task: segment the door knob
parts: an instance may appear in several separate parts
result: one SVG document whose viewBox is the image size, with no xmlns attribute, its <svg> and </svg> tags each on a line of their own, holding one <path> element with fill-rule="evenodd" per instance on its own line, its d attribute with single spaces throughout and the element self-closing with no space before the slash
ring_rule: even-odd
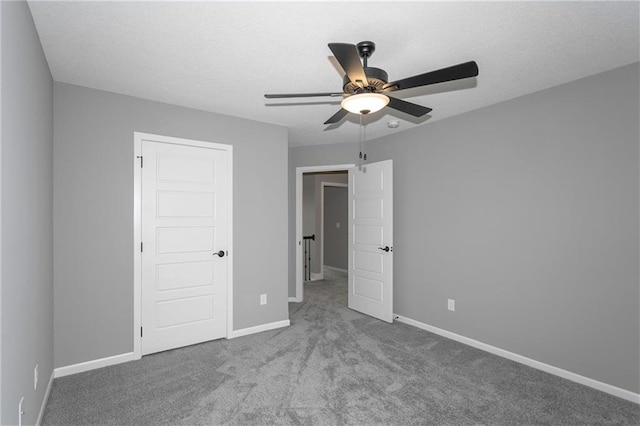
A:
<svg viewBox="0 0 640 426">
<path fill-rule="evenodd" d="M 225 255 L 225 251 L 221 250 L 215 253 L 212 254 L 215 255 L 216 255 L 220 257 L 224 257 Z"/>
<path fill-rule="evenodd" d="M 392 251 L 392 249 L 388 246 L 384 246 L 386 247 L 378 247 L 378 249 L 379 249 L 386 252 Z"/>
</svg>

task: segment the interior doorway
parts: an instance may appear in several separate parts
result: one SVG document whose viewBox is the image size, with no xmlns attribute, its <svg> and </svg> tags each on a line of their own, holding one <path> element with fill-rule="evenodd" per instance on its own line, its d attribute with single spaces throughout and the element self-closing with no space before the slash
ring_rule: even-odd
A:
<svg viewBox="0 0 640 426">
<path fill-rule="evenodd" d="M 303 252 L 304 276 L 303 281 L 314 281 L 324 279 L 327 255 L 333 262 L 329 265 L 343 269 L 346 274 L 347 266 L 347 255 L 346 246 L 348 241 L 346 224 L 348 216 L 347 192 L 348 182 L 348 173 L 345 171 L 327 172 L 303 173 Z M 326 220 L 332 220 L 331 227 L 327 230 Z M 340 263 L 336 258 L 340 257 L 340 253 L 344 253 L 344 258 Z M 326 241 L 326 237 L 330 237 L 332 241 Z M 328 250 L 337 250 L 337 252 L 328 252 Z M 329 190 L 329 198 L 325 197 Z"/>
<path fill-rule="evenodd" d="M 348 273 L 348 307 L 355 310 L 387 322 L 393 322 L 393 160 L 385 160 L 356 167 L 352 165 L 346 166 L 322 166 L 296 169 L 296 292 L 295 297 L 290 297 L 290 302 L 303 302 L 303 260 L 302 256 L 303 238 L 303 179 L 305 173 L 348 170 Z"/>
<path fill-rule="evenodd" d="M 327 176 L 334 175 L 344 175 L 337 183 L 344 183 L 346 188 L 347 179 L 346 174 L 347 170 L 355 166 L 354 164 L 342 164 L 336 165 L 301 167 L 296 168 L 296 288 L 295 295 L 288 299 L 293 302 L 301 302 L 303 299 L 303 285 L 305 276 L 304 263 L 304 238 L 307 234 L 305 232 L 316 231 L 315 224 L 312 228 L 308 223 L 306 229 L 304 226 L 305 198 L 303 189 L 305 185 L 305 174 L 308 178 L 311 174 L 324 175 L 326 180 L 336 179 Z M 312 247 L 313 252 L 311 258 L 311 279 L 322 279 L 322 247 L 321 236 L 322 230 L 319 221 L 318 224 L 316 238 Z M 321 178 L 318 181 L 318 191 L 319 199 L 322 192 Z M 307 199 L 306 209 L 310 209 L 309 204 L 311 200 Z M 311 179 L 307 178 L 307 186 L 309 189 Z M 320 202 L 317 207 L 314 204 L 314 211 L 320 208 Z M 319 220 L 322 214 L 321 209 L 317 215 Z M 313 178 L 315 188 L 315 177 L 314 180 Z"/>
</svg>

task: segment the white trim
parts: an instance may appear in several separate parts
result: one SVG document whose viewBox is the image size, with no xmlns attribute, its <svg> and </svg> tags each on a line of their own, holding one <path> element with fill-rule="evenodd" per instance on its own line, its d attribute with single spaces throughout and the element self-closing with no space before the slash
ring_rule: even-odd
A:
<svg viewBox="0 0 640 426">
<path fill-rule="evenodd" d="M 2 153 L 3 149 L 2 130 L 2 88 L 2 84 L 0 84 L 0 225 L 2 224 L 2 214 L 3 210 L 2 205 L 2 170 Z M 0 226 L 0 319 L 2 316 L 2 286 L 3 288 L 2 279 L 2 259 L 5 259 L 2 255 L 2 231 L 1 233 L 2 226 Z M 0 82 L 4 81 L 2 78 L 2 43 L 0 43 Z M 0 367 L 2 364 L 2 340 L 0 337 Z M 2 379 L 3 375 L 1 367 L 0 369 L 0 383 L 4 383 Z M 3 401 L 2 394 L 2 386 L 0 385 L 0 401 Z M 2 20 L 2 8 L 0 5 L 0 27 Z M 0 402 L 0 419 L 2 419 L 2 405 Z"/>
<path fill-rule="evenodd" d="M 62 367 L 54 368 L 54 374 L 55 378 L 64 377 L 70 375 L 88 371 L 109 366 L 123 363 L 135 360 L 134 352 L 131 352 L 122 354 L 103 358 L 84 362 Z"/>
<path fill-rule="evenodd" d="M 569 380 L 598 390 L 629 401 L 640 404 L 640 395 L 630 391 L 599 381 L 529 358 L 461 335 L 426 324 L 409 318 L 394 314 L 394 319 L 396 320 L 459 342 L 522 364 Z"/>
<path fill-rule="evenodd" d="M 235 338 L 253 334 L 261 332 L 290 326 L 290 319 L 264 324 L 258 326 L 250 327 L 234 331 L 228 338 Z"/>
<path fill-rule="evenodd" d="M 301 302 L 303 300 L 300 300 L 295 297 L 289 297 L 288 300 L 288 302 L 292 302 L 297 303 Z"/>
<path fill-rule="evenodd" d="M 134 227 L 133 238 L 134 255 L 133 298 L 133 305 L 134 309 L 133 316 L 133 337 L 134 335 L 133 349 L 134 359 L 141 359 L 141 347 L 140 330 L 142 322 L 141 317 L 141 285 L 142 277 L 141 273 L 142 255 L 139 249 L 142 240 L 141 201 L 142 194 L 141 189 L 141 185 L 142 179 L 141 175 L 140 158 L 142 154 L 142 140 L 138 133 L 134 131 L 134 153 L 133 157 L 134 179 L 134 196 L 133 203 L 134 207 L 133 214 Z"/>
<path fill-rule="evenodd" d="M 233 146 L 229 145 L 222 145 L 225 146 L 228 152 L 227 161 L 227 168 L 229 177 L 228 182 L 227 195 L 228 193 L 227 206 L 228 237 L 227 240 L 228 251 L 227 286 L 227 322 L 227 336 L 233 333 L 233 270 L 234 272 L 233 264 L 234 260 L 233 233 L 233 179 Z"/>
<path fill-rule="evenodd" d="M 47 387 L 45 391 L 43 399 L 37 420 L 35 424 L 36 426 L 40 426 L 42 421 L 47 404 L 54 378 L 54 371 L 52 371 Z"/>
<path fill-rule="evenodd" d="M 323 265 L 323 268 L 325 268 L 331 271 L 347 274 L 348 274 L 348 270 L 331 266 L 325 265 Z"/>
<path fill-rule="evenodd" d="M 142 140 L 149 140 L 185 146 L 192 146 L 227 151 L 228 186 L 227 190 L 228 198 L 228 251 L 227 309 L 226 330 L 226 338 L 233 334 L 233 260 L 234 256 L 233 241 L 233 145 L 201 141 L 157 135 L 139 132 L 134 132 L 134 154 L 133 158 L 134 170 L 134 203 L 133 220 L 134 224 L 133 241 L 134 253 L 133 318 L 133 330 L 134 342 L 133 359 L 141 359 L 141 344 L 140 329 L 142 325 L 141 314 L 141 304 L 142 280 L 141 269 L 142 256 L 139 250 L 142 236 L 141 185 L 142 180 L 139 158 L 142 154 Z"/>
<path fill-rule="evenodd" d="M 303 173 L 335 171 L 343 171 L 356 166 L 353 164 L 340 164 L 338 165 L 328 165 L 316 166 L 296 167 L 296 242 L 298 243 L 296 246 L 296 293 L 294 297 L 299 301 L 303 300 L 303 265 L 302 242 L 303 232 L 302 228 L 303 194 Z"/>
<path fill-rule="evenodd" d="M 324 274 L 323 272 L 319 273 L 314 273 L 312 272 L 310 277 L 310 281 L 324 280 Z"/>
<path fill-rule="evenodd" d="M 348 188 L 348 183 L 330 182 L 321 181 L 320 186 L 320 246 L 318 249 L 320 253 L 320 263 L 323 276 L 324 272 L 322 269 L 324 266 L 324 243 L 325 239 L 324 226 L 324 191 L 327 186 L 332 187 L 337 187 Z"/>
</svg>

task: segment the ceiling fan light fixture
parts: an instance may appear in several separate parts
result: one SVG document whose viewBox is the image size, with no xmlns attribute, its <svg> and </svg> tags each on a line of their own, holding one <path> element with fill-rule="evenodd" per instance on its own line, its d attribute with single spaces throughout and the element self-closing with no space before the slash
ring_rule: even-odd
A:
<svg viewBox="0 0 640 426">
<path fill-rule="evenodd" d="M 389 97 L 378 93 L 362 93 L 349 96 L 342 100 L 341 105 L 343 109 L 356 114 L 366 114 L 376 112 L 385 107 L 389 102 Z"/>
</svg>

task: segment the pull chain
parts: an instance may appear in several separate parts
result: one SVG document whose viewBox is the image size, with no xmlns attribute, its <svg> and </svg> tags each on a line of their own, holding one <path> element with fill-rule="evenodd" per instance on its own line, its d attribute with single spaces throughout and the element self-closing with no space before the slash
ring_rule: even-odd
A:
<svg viewBox="0 0 640 426">
<path fill-rule="evenodd" d="M 363 136 L 362 123 L 362 115 L 359 115 L 359 122 L 360 120 L 359 127 L 359 151 L 360 149 L 359 156 L 359 162 L 360 166 L 362 164 L 363 152 L 363 141 L 362 134 Z"/>
<path fill-rule="evenodd" d="M 364 151 L 364 142 L 366 139 L 366 126 L 363 122 L 364 118 L 364 114 L 360 114 L 359 117 L 360 121 L 359 134 L 359 145 L 360 150 L 359 155 L 360 165 L 362 165 L 362 163 L 367 161 L 367 155 Z"/>
<path fill-rule="evenodd" d="M 366 130 L 367 128 L 365 123 L 363 126 L 363 143 L 362 141 L 363 147 L 363 151 L 364 149 L 364 144 L 366 140 Z M 367 159 L 367 155 L 366 152 L 364 152 L 363 159 L 366 163 Z M 364 121 L 364 118 L 363 119 Z"/>
</svg>

